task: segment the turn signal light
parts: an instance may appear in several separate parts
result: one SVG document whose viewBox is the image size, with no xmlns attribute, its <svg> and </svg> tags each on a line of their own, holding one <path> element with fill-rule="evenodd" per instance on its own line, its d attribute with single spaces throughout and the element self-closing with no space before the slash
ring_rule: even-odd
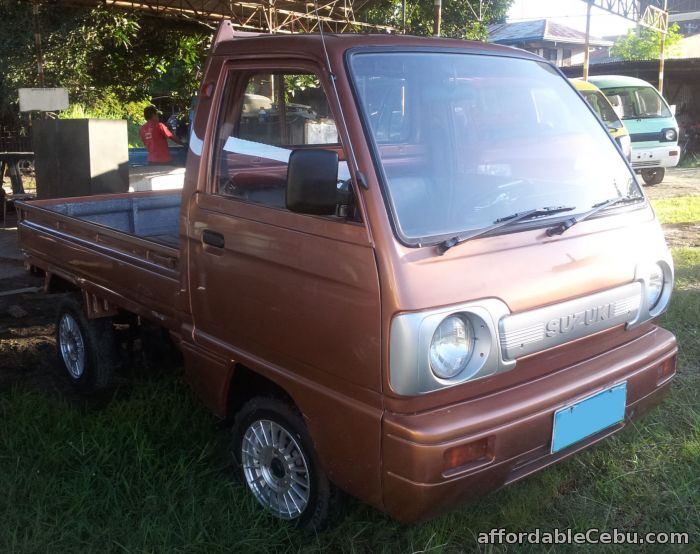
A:
<svg viewBox="0 0 700 554">
<path fill-rule="evenodd" d="M 657 371 L 657 385 L 665 381 L 671 377 L 675 373 L 676 369 L 676 356 L 672 356 L 663 362 L 659 367 Z"/>
<path fill-rule="evenodd" d="M 450 448 L 444 452 L 443 463 L 444 473 L 448 473 L 454 470 L 475 462 L 489 461 L 493 459 L 490 436 L 482 439 L 458 446 Z"/>
</svg>

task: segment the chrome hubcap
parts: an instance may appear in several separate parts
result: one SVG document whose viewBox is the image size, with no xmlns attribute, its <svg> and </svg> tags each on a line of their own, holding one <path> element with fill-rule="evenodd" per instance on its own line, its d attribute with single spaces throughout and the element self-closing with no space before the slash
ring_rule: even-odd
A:
<svg viewBox="0 0 700 554">
<path fill-rule="evenodd" d="M 84 372 L 85 364 L 85 351 L 84 342 L 78 324 L 72 315 L 67 313 L 62 315 L 59 324 L 59 331 L 58 335 L 60 352 L 64 363 L 71 376 L 76 379 L 80 378 Z"/>
<path fill-rule="evenodd" d="M 285 429 L 272 420 L 257 420 L 248 427 L 243 438 L 241 450 L 241 459 L 245 478 L 248 486 L 260 504 L 279 518 L 289 520 L 299 517 L 308 506 L 310 495 L 310 477 L 306 459 L 294 437 Z"/>
</svg>

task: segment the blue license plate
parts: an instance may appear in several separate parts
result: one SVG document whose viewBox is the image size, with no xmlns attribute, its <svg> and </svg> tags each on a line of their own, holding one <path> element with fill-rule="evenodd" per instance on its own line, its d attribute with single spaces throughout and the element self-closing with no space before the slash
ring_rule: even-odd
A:
<svg viewBox="0 0 700 554">
<path fill-rule="evenodd" d="M 583 439 L 618 423 L 624 419 L 626 403 L 626 381 L 573 404 L 560 409 L 555 412 L 554 417 L 551 452 L 555 453 Z"/>
</svg>

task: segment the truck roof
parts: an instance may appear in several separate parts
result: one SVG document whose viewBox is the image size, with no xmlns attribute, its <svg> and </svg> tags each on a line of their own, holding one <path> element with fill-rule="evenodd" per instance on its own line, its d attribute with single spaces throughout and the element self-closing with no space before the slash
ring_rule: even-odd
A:
<svg viewBox="0 0 700 554">
<path fill-rule="evenodd" d="M 438 48 L 459 49 L 476 53 L 526 58 L 541 61 L 545 61 L 540 57 L 523 50 L 512 47 L 476 41 L 392 34 L 336 33 L 323 33 L 330 58 L 336 57 L 349 48 L 375 46 Z M 281 34 L 273 35 L 269 34 L 243 33 L 233 30 L 229 21 L 220 23 L 213 45 L 213 55 L 233 54 L 248 54 L 258 56 L 266 53 L 284 55 L 304 54 L 306 58 L 310 54 L 319 54 L 323 53 L 322 36 L 318 33 Z"/>
<path fill-rule="evenodd" d="M 574 79 L 569 79 L 576 89 L 580 91 L 599 91 L 598 87 L 592 83 L 588 81 L 584 81 L 583 79 L 579 78 L 572 78 Z"/>
<path fill-rule="evenodd" d="M 653 87 L 650 83 L 641 79 L 626 76 L 614 75 L 598 75 L 589 77 L 589 81 L 591 82 L 600 88 L 610 88 L 621 87 L 638 86 Z"/>
</svg>

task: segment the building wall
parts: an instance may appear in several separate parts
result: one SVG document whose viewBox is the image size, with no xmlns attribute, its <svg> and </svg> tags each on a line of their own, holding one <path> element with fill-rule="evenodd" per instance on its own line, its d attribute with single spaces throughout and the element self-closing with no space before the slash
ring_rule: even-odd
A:
<svg viewBox="0 0 700 554">
<path fill-rule="evenodd" d="M 669 24 L 676 23 L 679 25 L 679 32 L 686 37 L 691 37 L 700 33 L 700 11 L 695 11 L 693 12 L 689 12 L 677 14 L 672 13 L 669 17 Z"/>
<path fill-rule="evenodd" d="M 573 55 L 572 56 L 570 65 L 580 65 L 584 63 L 585 52 L 585 48 Z"/>
<path fill-rule="evenodd" d="M 571 45 L 567 44 L 563 45 L 557 43 L 547 42 L 531 42 L 518 44 L 517 47 L 539 55 L 548 60 L 553 62 L 560 67 L 566 67 L 577 64 L 583 63 L 584 49 L 583 45 Z"/>
</svg>

